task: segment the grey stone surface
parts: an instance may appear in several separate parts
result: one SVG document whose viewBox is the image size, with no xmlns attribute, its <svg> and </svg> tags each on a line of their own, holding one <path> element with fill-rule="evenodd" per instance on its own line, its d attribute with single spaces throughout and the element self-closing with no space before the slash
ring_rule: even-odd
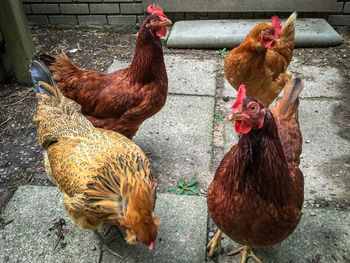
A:
<svg viewBox="0 0 350 263">
<path fill-rule="evenodd" d="M 350 212 L 332 211 L 321 209 L 304 209 L 302 218 L 296 230 L 285 240 L 281 243 L 268 248 L 257 248 L 253 249 L 257 256 L 264 262 L 288 263 L 293 262 L 302 263 L 317 262 L 321 263 L 340 262 L 350 262 Z M 224 255 L 241 246 L 229 239 L 226 235 L 222 243 L 224 251 L 218 258 L 219 263 L 237 263 L 241 262 L 241 255 L 231 256 Z M 253 263 L 253 260 L 248 261 Z"/>
<path fill-rule="evenodd" d="M 120 9 L 122 14 L 143 14 L 143 11 L 142 4 L 136 3 L 125 3 L 120 4 Z"/>
<path fill-rule="evenodd" d="M 347 14 L 349 14 L 350 12 L 350 2 L 346 2 L 344 8 L 343 12 Z"/>
<path fill-rule="evenodd" d="M 73 0 L 73 2 L 86 2 L 84 3 L 89 2 L 108 2 L 105 0 Z"/>
<path fill-rule="evenodd" d="M 188 58 L 180 55 L 176 56 L 172 55 L 173 56 L 165 56 L 165 61 L 169 82 L 169 93 L 182 94 L 210 95 L 213 96 L 215 95 L 216 82 L 215 80 L 216 60 L 203 60 L 196 58 Z"/>
<path fill-rule="evenodd" d="M 344 3 L 345 2 L 337 2 L 337 12 L 339 12 L 339 13 L 343 11 Z"/>
<path fill-rule="evenodd" d="M 31 186 L 20 186 L 0 216 L 6 221 L 14 220 L 0 231 L 0 262 L 98 262 L 99 254 L 99 243 L 91 231 L 77 228 L 66 214 L 61 194 L 57 187 Z M 158 194 L 154 215 L 162 217 L 162 224 L 159 231 L 154 250 L 150 253 L 145 245 L 126 245 L 121 237 L 111 245 L 117 252 L 126 256 L 127 260 L 119 260 L 107 252 L 103 253 L 102 262 L 135 262 L 135 257 L 145 262 L 204 262 L 205 256 L 206 231 L 207 223 L 207 210 L 205 198 L 201 197 L 188 197 L 165 194 Z M 67 224 L 63 228 L 64 240 L 67 244 L 64 249 L 55 246 L 58 239 L 54 232 L 48 229 L 53 226 L 53 221 L 60 218 L 64 218 Z"/>
<path fill-rule="evenodd" d="M 168 95 L 166 104 L 162 110 L 154 116 L 147 120 L 142 124 L 133 141 L 145 151 L 149 151 L 153 153 L 148 156 L 151 164 L 152 173 L 158 180 L 162 191 L 166 191 L 166 186 L 174 186 L 179 179 L 184 178 L 190 179 L 195 178 L 198 180 L 200 189 L 207 186 L 211 180 L 211 154 L 214 107 L 214 97 Z"/>
<path fill-rule="evenodd" d="M 136 21 L 137 18 L 136 15 L 127 15 L 129 16 L 124 15 L 121 15 L 117 16 L 107 16 L 108 22 L 109 24 L 114 25 L 134 25 Z"/>
<path fill-rule="evenodd" d="M 27 3 L 25 2 L 30 3 L 34 3 L 43 2 L 43 0 L 25 0 L 22 2 Z"/>
<path fill-rule="evenodd" d="M 77 17 L 73 15 L 56 15 L 54 16 L 49 16 L 48 15 L 50 24 L 57 25 L 76 25 L 78 24 Z"/>
<path fill-rule="evenodd" d="M 32 4 L 31 6 L 33 15 L 34 14 L 56 14 L 60 13 L 59 7 L 58 4 Z"/>
<path fill-rule="evenodd" d="M 138 15 L 137 18 L 137 22 L 139 23 L 140 27 L 143 22 L 147 17 L 147 15 Z"/>
<path fill-rule="evenodd" d="M 310 200 L 337 201 L 340 205 L 346 200 L 350 200 L 350 183 L 349 179 L 350 173 L 350 169 L 348 168 L 350 155 L 350 142 L 342 137 L 342 131 L 339 126 L 335 125 L 334 118 L 337 113 L 337 106 L 340 105 L 340 101 L 330 101 L 310 99 L 302 99 L 299 108 L 299 119 L 301 130 L 303 137 L 303 148 L 300 167 L 304 175 L 305 181 L 305 200 Z M 225 123 L 224 138 L 225 143 L 224 152 L 226 153 L 233 145 L 237 143 L 238 139 L 233 127 L 233 123 Z M 226 105 L 228 114 L 235 99 L 231 99 Z"/>
<path fill-rule="evenodd" d="M 247 0 L 243 2 L 239 1 L 217 0 L 218 1 L 198 0 L 187 1 L 185 0 L 158 0 L 157 2 L 166 12 L 279 12 L 284 12 L 293 11 L 297 8 L 298 12 L 336 12 L 337 8 L 336 1 L 322 0 L 318 0 L 317 5 L 312 1 L 306 0 L 284 1 L 277 0 L 263 1 Z M 146 10 L 147 6 L 153 3 L 153 0 L 143 0 L 144 9 Z"/>
<path fill-rule="evenodd" d="M 45 15 L 27 15 L 27 17 L 29 24 L 34 25 L 44 25 L 48 24 L 48 17 Z"/>
<path fill-rule="evenodd" d="M 89 14 L 89 9 L 88 4 L 60 4 L 60 10 L 62 14 Z"/>
<path fill-rule="evenodd" d="M 31 5 L 29 4 L 23 4 L 23 7 L 26 14 L 31 14 L 32 13 L 31 9 Z"/>
<path fill-rule="evenodd" d="M 133 246 L 127 245 L 124 241 L 120 239 L 111 247 L 129 259 L 118 261 L 112 254 L 104 253 L 102 263 L 113 262 L 134 262 L 141 259 L 141 262 L 161 262 L 168 263 L 187 262 L 200 263 L 205 262 L 205 256 L 206 252 L 205 247 L 206 243 L 207 215 L 207 207 L 205 198 L 196 196 L 190 197 L 180 196 L 176 196 L 168 194 L 158 194 L 156 206 L 154 214 L 161 217 L 162 223 L 157 236 L 156 245 L 153 251 L 149 252 L 147 247 L 140 244 Z"/>
<path fill-rule="evenodd" d="M 103 0 L 103 2 L 116 2 L 121 3 L 130 2 L 130 3 L 135 1 L 131 0 Z"/>
<path fill-rule="evenodd" d="M 80 25 L 103 25 L 107 24 L 107 20 L 105 15 L 78 15 L 77 17 Z"/>
<path fill-rule="evenodd" d="M 98 242 L 91 231 L 80 229 L 74 225 L 72 221 L 67 217 L 61 194 L 56 187 L 23 186 L 18 189 L 15 194 L 9 202 L 0 216 L 6 221 L 14 220 L 3 229 L 0 231 L 0 252 L 0 262 L 96 262 L 99 256 L 98 249 L 93 250 L 94 247 L 98 248 Z M 64 249 L 60 249 L 58 244 L 57 250 L 55 247 L 58 238 L 54 232 L 49 230 L 55 220 L 60 218 L 64 218 L 67 225 L 63 231 L 67 245 Z"/>
<path fill-rule="evenodd" d="M 112 4 L 90 4 L 90 13 L 93 14 L 116 14 L 120 12 L 119 5 L 114 3 L 115 4 L 110 3 Z"/>
<path fill-rule="evenodd" d="M 196 58 L 187 57 L 182 55 L 165 55 L 164 57 L 168 78 L 168 85 L 169 93 L 174 94 L 203 95 L 207 95 L 214 96 L 216 87 L 215 71 L 216 69 L 216 61 L 211 59 L 203 60 Z M 121 63 L 120 61 L 116 61 L 109 67 L 109 72 L 112 72 L 118 69 L 128 67 L 131 63 Z"/>
<path fill-rule="evenodd" d="M 66 3 L 73 2 L 73 0 L 43 0 L 43 2 L 52 3 Z M 97 0 L 95 2 L 101 1 L 100 2 L 103 0 Z M 76 0 L 74 0 L 74 2 L 79 2 Z M 89 0 L 85 1 L 87 2 Z"/>
<path fill-rule="evenodd" d="M 232 48 L 240 44 L 241 42 L 254 26 L 259 23 L 267 20 L 255 20 L 232 20 L 180 21 L 176 22 L 173 27 L 167 43 L 168 47 L 179 48 L 224 48 L 222 47 Z M 297 19 L 296 28 L 295 47 L 305 47 L 328 46 L 339 45 L 342 40 L 338 33 L 323 19 L 311 18 L 306 19 Z"/>
<path fill-rule="evenodd" d="M 346 14 L 348 15 L 343 14 L 345 15 L 329 15 L 328 18 L 328 22 L 333 25 L 336 26 L 349 26 L 350 24 L 350 15 Z"/>
</svg>

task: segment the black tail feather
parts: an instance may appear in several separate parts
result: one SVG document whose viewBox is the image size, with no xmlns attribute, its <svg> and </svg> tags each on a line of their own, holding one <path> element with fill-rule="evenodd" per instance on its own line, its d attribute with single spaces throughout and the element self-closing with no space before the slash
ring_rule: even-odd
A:
<svg viewBox="0 0 350 263">
<path fill-rule="evenodd" d="M 47 66 L 48 67 L 55 63 L 56 59 L 55 57 L 50 56 L 46 54 L 40 54 L 39 57 L 40 61 L 44 63 L 46 67 Z"/>
<path fill-rule="evenodd" d="M 46 94 L 52 96 L 54 95 L 51 91 L 45 88 L 46 87 L 42 85 L 41 86 L 39 82 L 43 82 L 48 84 L 51 86 L 55 86 L 52 76 L 50 72 L 45 65 L 41 62 L 37 56 L 35 56 L 32 60 L 30 66 L 30 72 L 34 87 L 37 93 Z"/>
</svg>

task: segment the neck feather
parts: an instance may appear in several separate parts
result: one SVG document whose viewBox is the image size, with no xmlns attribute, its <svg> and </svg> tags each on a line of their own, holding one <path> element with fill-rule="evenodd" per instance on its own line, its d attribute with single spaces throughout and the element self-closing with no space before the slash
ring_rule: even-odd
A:
<svg viewBox="0 0 350 263">
<path fill-rule="evenodd" d="M 152 81 L 163 73 L 166 73 L 165 67 L 162 46 L 159 37 L 152 35 L 148 29 L 142 28 L 139 33 L 136 45 L 134 58 L 129 69 L 129 77 L 135 82 L 139 82 L 143 84 L 146 84 Z"/>
<path fill-rule="evenodd" d="M 290 192 L 291 182 L 288 165 L 286 161 L 281 143 L 279 137 L 277 127 L 271 112 L 267 111 L 265 118 L 263 127 L 257 130 L 253 130 L 247 134 L 241 136 L 238 143 L 238 150 L 235 161 L 236 167 L 232 168 L 237 171 L 230 174 L 237 178 L 230 178 L 236 182 L 235 186 L 237 191 L 241 192 L 248 188 L 248 190 L 256 193 L 264 199 L 279 205 L 285 205 L 290 198 L 291 190 Z"/>
</svg>

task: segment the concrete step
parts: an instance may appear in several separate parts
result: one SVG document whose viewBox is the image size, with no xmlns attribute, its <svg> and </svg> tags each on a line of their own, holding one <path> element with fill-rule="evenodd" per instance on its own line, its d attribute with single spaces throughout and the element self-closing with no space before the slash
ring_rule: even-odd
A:
<svg viewBox="0 0 350 263">
<path fill-rule="evenodd" d="M 91 231 L 81 229 L 75 226 L 71 219 L 67 216 L 61 194 L 57 187 L 35 186 L 20 186 L 1 214 L 5 222 L 13 221 L 0 230 L 0 262 L 99 262 L 99 242 Z M 162 224 L 158 232 L 155 248 L 151 251 L 144 245 L 127 245 L 122 237 L 112 242 L 112 247 L 120 254 L 126 257 L 125 261 L 118 259 L 107 252 L 103 253 L 102 262 L 167 262 L 205 262 L 205 250 L 207 223 L 207 208 L 205 198 L 197 196 L 178 196 L 167 194 L 158 194 L 154 215 L 160 216 Z M 54 221 L 64 217 L 66 224 L 63 229 L 65 247 L 61 248 L 54 230 L 50 231 Z"/>
<path fill-rule="evenodd" d="M 265 248 L 257 248 L 253 249 L 254 253 L 264 262 L 269 263 L 291 263 L 289 262 L 302 263 L 316 262 L 320 263 L 341 262 L 350 262 L 350 212 L 346 211 L 333 211 L 322 209 L 304 209 L 302 218 L 296 230 L 285 240 L 281 243 L 271 247 Z M 240 247 L 240 245 L 234 242 L 225 235 L 222 244 L 224 251 L 218 258 L 218 263 L 241 263 L 241 255 L 231 256 L 226 256 L 226 254 Z M 252 259 L 248 262 L 254 262 Z"/>
<path fill-rule="evenodd" d="M 177 48 L 232 48 L 239 45 L 245 37 L 256 24 L 267 21 L 267 19 L 250 19 L 246 20 L 208 20 L 180 21 L 176 22 L 172 28 L 167 44 L 168 47 Z M 326 20 L 317 18 L 301 18 L 296 20 L 296 28 L 295 47 L 322 47 L 333 46 L 341 44 L 342 39 L 336 31 L 328 24 Z M 283 20 L 282 25 L 284 24 L 285 20 Z"/>
</svg>

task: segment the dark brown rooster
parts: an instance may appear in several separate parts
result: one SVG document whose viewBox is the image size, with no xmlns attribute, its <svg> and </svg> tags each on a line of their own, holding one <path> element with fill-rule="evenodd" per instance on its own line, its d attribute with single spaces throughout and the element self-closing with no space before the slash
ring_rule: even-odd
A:
<svg viewBox="0 0 350 263">
<path fill-rule="evenodd" d="M 60 56 L 53 57 L 43 54 L 40 56 L 40 60 L 48 67 L 52 74 L 54 80 L 65 96 L 79 103 L 82 107 L 82 112 L 95 127 L 116 131 L 124 135 L 130 139 L 134 136 L 143 121 L 160 111 L 165 104 L 168 90 L 168 81 L 160 38 L 166 35 L 166 30 L 165 26 L 171 25 L 171 21 L 167 18 L 159 6 L 150 5 L 147 10 L 150 15 L 144 21 L 139 32 L 136 46 L 134 58 L 129 68 L 118 70 L 112 73 L 105 73 L 92 71 L 81 69 L 74 65 L 63 52 Z"/>
<path fill-rule="evenodd" d="M 251 247 L 262 247 L 271 246 L 282 241 L 292 233 L 298 224 L 302 214 L 304 179 L 299 166 L 302 147 L 302 137 L 298 122 L 298 97 L 303 87 L 300 79 L 294 79 L 287 83 L 282 97 L 270 111 L 262 103 L 251 97 L 246 97 L 246 92 L 243 84 L 239 89 L 236 101 L 232 107 L 232 111 L 228 119 L 235 121 L 235 129 L 239 136 L 239 140 L 223 158 L 217 170 L 214 178 L 208 190 L 207 197 L 208 209 L 213 220 L 219 229 L 208 245 L 210 249 L 209 256 L 213 255 L 216 247 L 221 248 L 221 236 L 223 232 L 236 242 L 244 246 L 228 254 L 243 253 L 242 263 L 246 261 L 247 257 L 252 256 L 257 262 L 261 262 L 251 250 Z"/>
</svg>

